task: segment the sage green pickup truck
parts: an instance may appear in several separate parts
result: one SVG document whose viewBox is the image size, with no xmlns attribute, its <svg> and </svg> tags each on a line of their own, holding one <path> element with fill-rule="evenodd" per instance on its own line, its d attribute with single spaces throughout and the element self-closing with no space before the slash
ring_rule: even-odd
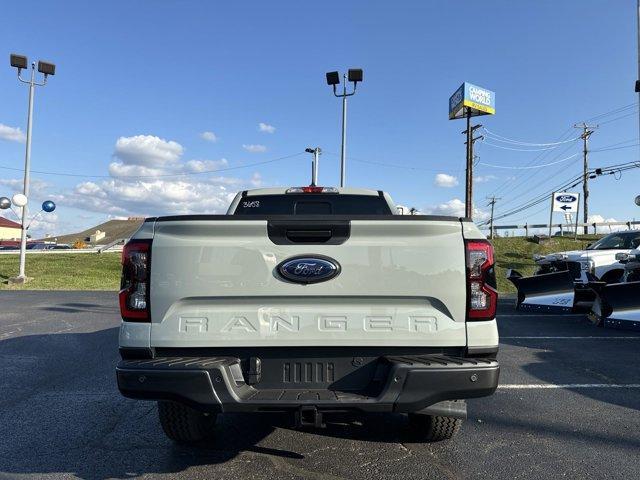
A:
<svg viewBox="0 0 640 480">
<path fill-rule="evenodd" d="M 410 430 L 425 442 L 451 438 L 467 415 L 465 399 L 491 395 L 497 387 L 499 374 L 496 314 L 497 297 L 492 246 L 470 220 L 455 217 L 396 214 L 392 199 L 383 191 L 312 186 L 244 191 L 236 195 L 226 215 L 189 215 L 148 218 L 124 248 L 122 282 L 119 296 L 122 319 L 119 338 L 121 359 L 116 370 L 119 389 L 125 397 L 157 401 L 161 424 L 168 437 L 178 442 L 195 442 L 212 436 L 217 414 L 227 412 L 290 412 L 298 425 L 320 427 L 331 412 L 396 412 L 408 414 Z"/>
</svg>

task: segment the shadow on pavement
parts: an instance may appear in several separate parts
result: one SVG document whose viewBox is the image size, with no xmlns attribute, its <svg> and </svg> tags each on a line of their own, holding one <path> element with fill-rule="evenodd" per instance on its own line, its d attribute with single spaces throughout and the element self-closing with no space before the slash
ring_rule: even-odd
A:
<svg viewBox="0 0 640 480">
<path fill-rule="evenodd" d="M 500 343 L 522 349 L 522 355 L 533 356 L 534 361 L 520 365 L 519 370 L 537 379 L 532 383 L 565 384 L 640 384 L 640 339 L 629 340 L 613 338 L 605 340 L 591 339 L 570 339 L 554 338 L 537 340 L 529 338 L 524 339 L 512 338 L 517 336 L 534 337 L 553 337 L 557 336 L 596 337 L 618 336 L 640 337 L 636 332 L 606 330 L 593 325 L 585 315 L 551 315 L 547 314 L 520 316 L 514 307 L 514 301 L 502 301 L 498 311 L 498 322 L 500 326 L 500 314 L 509 315 L 510 321 L 508 327 L 509 335 L 503 336 L 503 328 L 500 328 Z M 619 388 L 582 388 L 576 389 L 566 388 L 581 395 L 599 401 L 633 409 L 640 410 L 640 390 Z M 518 355 L 518 350 L 512 351 L 511 355 Z"/>
</svg>

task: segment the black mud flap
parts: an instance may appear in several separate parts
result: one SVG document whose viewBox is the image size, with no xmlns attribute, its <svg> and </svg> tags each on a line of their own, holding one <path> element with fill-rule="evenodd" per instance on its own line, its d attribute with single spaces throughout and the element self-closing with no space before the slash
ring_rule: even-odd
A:
<svg viewBox="0 0 640 480">
<path fill-rule="evenodd" d="M 602 286 L 596 291 L 597 297 L 592 309 L 594 315 L 598 317 L 604 327 L 640 331 L 640 281 L 632 282 L 612 284 Z"/>
<path fill-rule="evenodd" d="M 518 288 L 518 296 L 516 308 L 522 311 L 530 311 L 550 313 L 570 313 L 574 311 L 574 305 L 576 296 L 573 275 L 568 271 L 556 272 L 552 273 L 535 275 L 530 277 L 524 277 L 514 270 L 507 271 L 507 278 Z"/>
</svg>

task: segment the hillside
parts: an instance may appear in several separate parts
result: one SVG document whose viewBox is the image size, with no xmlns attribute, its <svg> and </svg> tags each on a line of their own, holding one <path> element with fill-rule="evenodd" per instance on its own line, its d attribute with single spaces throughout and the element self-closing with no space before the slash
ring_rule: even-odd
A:
<svg viewBox="0 0 640 480">
<path fill-rule="evenodd" d="M 138 229 L 143 222 L 143 219 L 137 218 L 132 218 L 125 220 L 111 220 L 77 233 L 62 235 L 54 237 L 58 243 L 68 244 L 72 244 L 77 241 L 83 241 L 90 245 L 88 238 L 98 230 L 105 232 L 105 237 L 97 242 L 98 245 L 105 245 L 122 238 L 130 238 L 134 232 Z"/>
</svg>

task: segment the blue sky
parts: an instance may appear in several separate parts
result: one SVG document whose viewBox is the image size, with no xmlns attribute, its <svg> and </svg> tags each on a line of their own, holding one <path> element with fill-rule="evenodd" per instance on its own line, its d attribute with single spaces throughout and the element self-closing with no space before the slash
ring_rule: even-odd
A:
<svg viewBox="0 0 640 480">
<path fill-rule="evenodd" d="M 60 207 L 36 232 L 63 233 L 92 225 L 111 216 L 223 211 L 233 192 L 258 185 L 303 185 L 309 181 L 309 154 L 271 163 L 202 175 L 158 176 L 243 166 L 296 154 L 311 146 L 321 146 L 320 183 L 333 186 L 339 182 L 340 105 L 324 82 L 324 72 L 362 66 L 366 78 L 349 104 L 347 185 L 388 190 L 397 202 L 428 212 L 456 213 L 464 196 L 463 122 L 447 120 L 448 97 L 465 80 L 496 91 L 497 115 L 479 119 L 492 133 L 527 143 L 547 143 L 577 135 L 566 131 L 575 123 L 638 101 L 632 87 L 637 75 L 635 1 L 602 1 L 318 2 L 212 2 L 199 1 L 125 2 L 37 2 L 25 0 L 4 5 L 5 17 L 17 19 L 0 30 L 6 61 L 0 72 L 0 167 L 22 168 L 24 151 L 17 128 L 25 132 L 27 88 L 17 82 L 7 59 L 11 51 L 57 63 L 57 75 L 36 92 L 32 169 L 88 176 L 84 178 L 34 174 L 34 202 L 53 197 Z M 477 166 L 476 203 L 479 219 L 487 213 L 485 196 L 498 192 L 497 212 L 505 211 L 580 173 L 580 155 L 542 170 L 514 170 Z M 617 180 L 610 176 L 592 181 L 591 214 L 622 220 L 640 216 L 634 203 L 640 171 L 631 170 Z M 512 167 L 549 163 L 581 151 L 577 141 L 546 152 L 513 151 L 478 143 L 479 162 Z M 638 118 L 633 107 L 598 119 L 602 124 L 590 141 L 594 150 L 621 142 L 638 143 Z M 592 153 L 592 166 L 638 160 L 638 146 Z M 0 195 L 10 195 L 20 184 L 21 172 L 0 168 Z M 543 204 L 499 222 L 545 221 L 548 214 Z M 496 141 L 490 143 L 520 150 L 537 148 Z M 115 179 L 115 175 L 146 175 L 146 179 Z M 399 165 L 407 168 L 374 165 L 361 160 Z"/>
</svg>

